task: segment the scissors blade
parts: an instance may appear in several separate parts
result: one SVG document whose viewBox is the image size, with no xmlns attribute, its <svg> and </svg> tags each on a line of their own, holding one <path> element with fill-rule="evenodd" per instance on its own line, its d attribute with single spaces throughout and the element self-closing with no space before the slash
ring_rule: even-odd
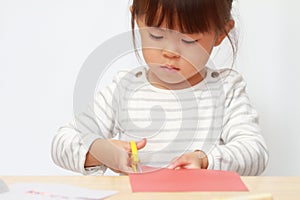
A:
<svg viewBox="0 0 300 200">
<path fill-rule="evenodd" d="M 136 169 L 138 173 L 142 173 L 143 172 L 141 167 L 140 163 L 137 163 L 136 165 Z"/>
</svg>

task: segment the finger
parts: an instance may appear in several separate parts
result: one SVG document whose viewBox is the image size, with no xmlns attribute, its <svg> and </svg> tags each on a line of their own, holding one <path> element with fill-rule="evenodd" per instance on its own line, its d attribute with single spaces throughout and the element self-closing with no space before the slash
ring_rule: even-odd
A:
<svg viewBox="0 0 300 200">
<path fill-rule="evenodd" d="M 131 152 L 131 147 L 130 142 L 124 142 L 124 148 L 127 152 Z"/>
<path fill-rule="evenodd" d="M 122 148 L 119 150 L 125 150 L 126 152 L 130 152 L 130 144 L 128 142 L 119 140 L 108 140 L 117 148 Z"/>
<path fill-rule="evenodd" d="M 146 138 L 141 139 L 143 140 L 137 142 L 136 145 L 137 145 L 137 149 L 139 150 L 145 147 L 147 143 L 147 142 Z"/>
<path fill-rule="evenodd" d="M 182 168 L 184 166 L 188 164 L 184 158 L 183 157 L 179 157 L 179 158 L 174 159 L 167 168 L 170 169 Z"/>
<path fill-rule="evenodd" d="M 143 138 L 143 139 L 137 142 L 136 143 L 137 148 L 138 150 L 144 148 L 145 147 L 147 142 L 146 138 Z M 131 152 L 131 147 L 130 142 L 126 142 L 125 146 L 123 147 L 127 150 L 125 151 Z"/>
</svg>

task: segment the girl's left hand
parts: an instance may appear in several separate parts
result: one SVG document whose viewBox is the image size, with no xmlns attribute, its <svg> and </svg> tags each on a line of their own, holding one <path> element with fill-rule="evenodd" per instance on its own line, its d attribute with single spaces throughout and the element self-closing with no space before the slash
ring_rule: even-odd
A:
<svg viewBox="0 0 300 200">
<path fill-rule="evenodd" d="M 197 150 L 195 152 L 191 152 L 183 154 L 183 155 L 172 160 L 168 167 L 170 169 L 207 169 L 208 165 L 208 162 L 206 154 L 203 151 Z"/>
</svg>

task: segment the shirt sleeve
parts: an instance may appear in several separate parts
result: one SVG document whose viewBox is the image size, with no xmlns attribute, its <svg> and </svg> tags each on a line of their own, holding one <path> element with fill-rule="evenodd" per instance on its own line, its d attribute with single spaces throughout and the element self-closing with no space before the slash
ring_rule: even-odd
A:
<svg viewBox="0 0 300 200">
<path fill-rule="evenodd" d="M 111 138 L 114 136 L 115 118 L 116 112 L 114 107 L 116 85 L 118 81 L 118 77 L 116 77 L 111 85 L 100 91 L 96 96 L 93 102 L 89 107 L 87 111 L 79 114 L 75 116 L 72 122 L 60 128 L 55 135 L 52 141 L 51 151 L 52 159 L 55 164 L 65 169 L 80 173 L 86 175 L 99 175 L 104 173 L 106 169 L 104 165 L 86 168 L 84 166 L 86 155 L 88 152 L 92 143 L 97 139 L 104 138 Z"/>
<path fill-rule="evenodd" d="M 233 70 L 229 74 L 225 75 L 227 77 L 224 84 L 225 96 L 225 103 L 223 127 L 219 143 L 214 146 L 208 154 L 208 160 L 209 164 L 208 169 L 235 171 L 241 175 L 260 175 L 265 169 L 268 162 L 268 151 L 263 137 L 262 137 L 260 128 L 258 124 L 258 115 L 256 111 L 252 106 L 246 92 L 246 84 L 241 75 Z"/>
</svg>

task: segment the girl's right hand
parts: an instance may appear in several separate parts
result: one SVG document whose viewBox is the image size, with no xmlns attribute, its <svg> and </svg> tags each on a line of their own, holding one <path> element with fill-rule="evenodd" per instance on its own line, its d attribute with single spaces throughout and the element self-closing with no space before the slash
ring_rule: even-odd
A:
<svg viewBox="0 0 300 200">
<path fill-rule="evenodd" d="M 111 142 L 115 145 L 121 148 L 122 148 L 129 153 L 131 153 L 131 149 L 130 142 L 118 140 L 108 140 Z M 147 142 L 145 138 L 141 139 L 143 140 L 137 141 L 136 140 L 136 145 L 138 150 L 143 148 L 145 147 Z"/>
<path fill-rule="evenodd" d="M 103 164 L 114 171 L 119 173 L 123 173 L 127 174 L 128 173 L 133 172 L 131 167 L 130 164 L 131 148 L 130 143 L 125 141 L 115 140 L 97 139 L 91 146 L 86 158 L 85 166 L 92 166 L 99 165 Z M 145 138 L 141 140 L 136 142 L 137 148 L 138 150 L 143 148 L 145 147 L 147 142 Z"/>
<path fill-rule="evenodd" d="M 127 151 L 127 155 L 126 166 L 123 165 L 126 163 L 119 163 L 120 168 L 118 169 L 111 168 L 111 170 L 117 173 L 123 173 L 128 174 L 126 173 L 132 172 L 132 169 L 130 165 L 131 161 L 130 162 L 131 153 L 131 149 L 130 142 L 118 140 L 108 140 L 113 144 L 117 147 L 118 147 L 125 150 L 126 153 Z M 147 142 L 147 141 L 144 137 L 142 140 L 138 141 L 136 141 L 136 145 L 138 150 L 139 150 L 145 147 Z M 124 170 L 121 170 L 122 169 Z"/>
</svg>

